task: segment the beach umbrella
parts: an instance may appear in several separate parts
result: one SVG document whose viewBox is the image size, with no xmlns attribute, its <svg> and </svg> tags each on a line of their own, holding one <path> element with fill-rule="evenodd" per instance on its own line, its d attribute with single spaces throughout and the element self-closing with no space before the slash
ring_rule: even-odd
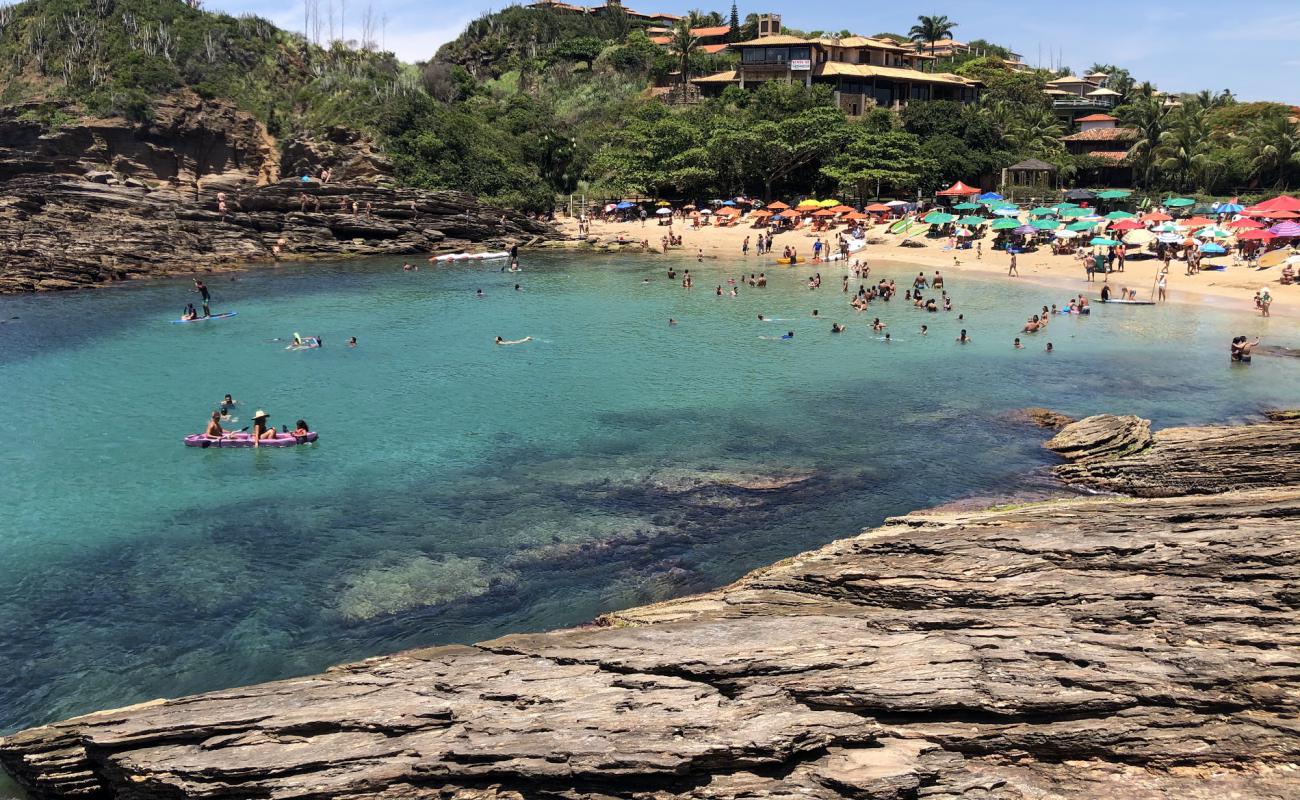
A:
<svg viewBox="0 0 1300 800">
<path fill-rule="evenodd" d="M 1090 209 L 1078 208 L 1067 208 L 1059 210 L 1059 216 L 1063 219 L 1075 219 L 1092 216 L 1094 212 Z"/>
<path fill-rule="evenodd" d="M 1053 216 L 1058 213 L 1057 209 L 1044 207 L 1038 207 L 1033 209 L 1028 213 L 1032 216 Z"/>
<path fill-rule="evenodd" d="M 733 207 L 724 207 L 715 212 L 719 215 L 728 216 L 735 216 L 741 214 L 740 209 Z"/>
<path fill-rule="evenodd" d="M 1213 208 L 1214 213 L 1221 214 L 1236 214 L 1240 213 L 1245 209 L 1240 204 L 1234 203 L 1225 203 Z"/>
<path fill-rule="evenodd" d="M 1157 237 L 1159 241 L 1166 244 L 1177 244 L 1183 242 L 1183 238 L 1180 234 L 1174 233 L 1162 233 Z"/>
<path fill-rule="evenodd" d="M 1068 240 L 1076 238 L 1082 235 L 1078 232 L 1069 230 L 1060 230 L 1055 233 L 1056 239 Z"/>
<path fill-rule="evenodd" d="M 1019 208 L 1012 206 L 1010 207 L 1005 206 L 996 208 L 991 211 L 996 215 L 1004 217 L 1017 217 L 1020 212 Z"/>
<path fill-rule="evenodd" d="M 1215 220 L 1200 216 L 1194 216 L 1194 217 L 1177 220 L 1179 224 L 1189 228 L 1200 228 L 1215 225 Z"/>
<path fill-rule="evenodd" d="M 692 204 L 687 204 L 689 205 L 682 206 L 683 210 L 694 210 L 698 207 Z"/>
<path fill-rule="evenodd" d="M 882 203 L 874 203 L 865 207 L 865 212 L 886 213 L 892 210 L 892 206 Z"/>
<path fill-rule="evenodd" d="M 1226 223 L 1226 227 L 1236 229 L 1259 229 L 1265 227 L 1264 224 L 1252 219 L 1246 218 L 1240 218 Z"/>
<path fill-rule="evenodd" d="M 1300 237 L 1300 223 L 1287 221 L 1273 226 L 1267 230 L 1280 237 L 1287 238 Z"/>
<path fill-rule="evenodd" d="M 1197 231 L 1195 235 L 1199 238 L 1213 239 L 1216 238 L 1227 238 L 1232 235 L 1231 232 L 1212 226 L 1203 228 Z"/>
<path fill-rule="evenodd" d="M 968 227 L 973 226 L 981 226 L 989 224 L 989 220 L 975 216 L 967 216 L 958 220 L 957 224 Z"/>
<path fill-rule="evenodd" d="M 707 209 L 701 209 L 699 213 L 703 215 L 710 215 L 713 213 L 711 210 L 706 208 Z"/>
<path fill-rule="evenodd" d="M 973 236 L 972 232 L 964 228 L 963 228 L 956 231 L 954 235 L 961 238 L 967 238 Z"/>
<path fill-rule="evenodd" d="M 669 208 L 659 208 L 656 212 L 656 214 L 661 215 L 671 215 L 673 211 Z"/>
<path fill-rule="evenodd" d="M 1016 228 L 1014 232 L 1021 235 L 1037 234 L 1037 229 L 1029 225 L 1023 225 Z"/>
<path fill-rule="evenodd" d="M 1295 219 L 1300 218 L 1300 213 L 1287 210 L 1262 210 L 1252 212 L 1249 208 L 1242 213 L 1244 213 L 1268 219 Z"/>
<path fill-rule="evenodd" d="M 813 199 L 809 199 L 802 201 L 798 204 L 797 208 L 801 210 L 815 210 L 821 208 L 821 202 Z"/>
<path fill-rule="evenodd" d="M 825 208 L 817 211 L 812 214 L 812 216 L 820 218 L 828 218 L 836 216 L 836 212 L 829 208 Z"/>
<path fill-rule="evenodd" d="M 846 219 L 855 221 L 870 220 L 870 215 L 861 212 L 853 211 L 845 215 Z"/>
<path fill-rule="evenodd" d="M 721 201 L 721 206 L 732 207 L 736 206 L 735 202 L 731 200 Z"/>
<path fill-rule="evenodd" d="M 845 213 L 844 214 L 850 213 L 856 210 L 850 206 L 840 204 L 830 209 L 837 214 Z"/>
<path fill-rule="evenodd" d="M 818 201 L 819 206 L 823 208 L 833 208 L 839 205 L 841 205 L 840 201 L 832 199 L 826 199 L 824 200 Z"/>
<path fill-rule="evenodd" d="M 1172 217 L 1162 212 L 1155 211 L 1157 212 L 1150 212 L 1143 215 L 1139 218 L 1143 223 L 1160 222 L 1168 222 L 1172 220 Z"/>
<path fill-rule="evenodd" d="M 1258 240 L 1266 241 L 1277 238 L 1277 234 L 1267 230 L 1252 229 L 1244 232 L 1238 235 L 1238 239 L 1243 241 Z"/>
<path fill-rule="evenodd" d="M 946 224 L 952 222 L 955 218 L 953 215 L 941 212 L 932 212 L 924 217 L 923 222 L 933 225 L 938 224 Z"/>
<path fill-rule="evenodd" d="M 1177 197 L 1164 199 L 1162 205 L 1169 208 L 1180 208 L 1192 206 L 1196 203 L 1193 199 Z"/>
<path fill-rule="evenodd" d="M 1030 226 L 1037 230 L 1055 230 L 1061 225 L 1058 221 L 1050 219 L 1039 219 L 1030 222 Z"/>
<path fill-rule="evenodd" d="M 1132 213 L 1123 211 L 1113 211 L 1106 215 L 1106 219 L 1114 221 L 1135 219 L 1136 215 Z"/>
<path fill-rule="evenodd" d="M 1117 246 L 1121 243 L 1115 240 L 1102 237 L 1094 237 L 1090 242 L 1090 246 L 1095 246 L 1108 247 Z"/>
<path fill-rule="evenodd" d="M 1120 189 L 1114 189 L 1110 190 L 1105 190 L 1097 193 L 1097 198 L 1105 200 L 1114 200 L 1126 198 L 1132 194 L 1132 190 Z"/>
<path fill-rule="evenodd" d="M 1206 242 L 1200 246 L 1200 252 L 1204 254 L 1214 255 L 1223 254 L 1227 252 L 1223 245 L 1212 242 Z"/>
<path fill-rule="evenodd" d="M 620 202 L 616 204 L 616 209 L 620 210 L 624 210 L 632 208 L 637 204 L 626 200 Z"/>
<path fill-rule="evenodd" d="M 987 192 L 978 196 L 978 200 L 982 202 L 987 201 L 993 201 L 1002 200 L 1003 196 L 995 192 Z"/>
<path fill-rule="evenodd" d="M 979 209 L 981 207 L 981 203 L 971 202 L 964 202 L 952 206 L 952 209 L 962 211 Z"/>
<path fill-rule="evenodd" d="M 1280 210 L 1285 211 L 1300 212 L 1300 198 L 1288 195 L 1281 195 L 1272 199 L 1255 204 L 1254 208 L 1266 210 Z"/>
<path fill-rule="evenodd" d="M 767 209 L 780 211 L 785 210 L 790 208 L 790 206 L 780 201 L 777 201 L 766 206 Z"/>
<path fill-rule="evenodd" d="M 1084 189 L 1073 189 L 1065 192 L 1063 196 L 1065 200 L 1073 201 L 1088 200 L 1093 200 L 1097 199 L 1098 195 L 1090 190 Z"/>
<path fill-rule="evenodd" d="M 1075 222 L 1068 225 L 1066 229 L 1077 232 L 1085 232 L 1093 230 L 1096 227 L 1097 223 L 1093 222 Z"/>
<path fill-rule="evenodd" d="M 612 211 L 616 209 L 616 204 L 610 203 L 605 206 L 604 209 L 607 212 Z"/>
<path fill-rule="evenodd" d="M 1008 230 L 1019 228 L 1019 222 L 1014 219 L 1004 218 L 994 221 L 991 225 L 991 229 L 995 231 Z"/>
<path fill-rule="evenodd" d="M 1155 234 L 1145 229 L 1135 229 L 1124 234 L 1123 239 L 1126 244 L 1135 245 L 1143 245 L 1155 239 Z"/>
<path fill-rule="evenodd" d="M 1143 229 L 1143 224 L 1134 219 L 1121 219 L 1110 226 L 1110 230 L 1123 232 Z"/>
<path fill-rule="evenodd" d="M 661 207 L 668 207 L 672 204 L 668 201 L 661 201 L 656 202 L 656 206 Z"/>
</svg>

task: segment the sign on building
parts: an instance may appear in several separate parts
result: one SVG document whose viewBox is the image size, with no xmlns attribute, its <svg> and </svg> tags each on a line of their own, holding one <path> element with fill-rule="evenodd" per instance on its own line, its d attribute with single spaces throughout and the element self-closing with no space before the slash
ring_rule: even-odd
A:
<svg viewBox="0 0 1300 800">
<path fill-rule="evenodd" d="M 789 61 L 791 71 L 807 71 L 812 69 L 812 63 L 810 59 L 793 59 Z"/>
</svg>

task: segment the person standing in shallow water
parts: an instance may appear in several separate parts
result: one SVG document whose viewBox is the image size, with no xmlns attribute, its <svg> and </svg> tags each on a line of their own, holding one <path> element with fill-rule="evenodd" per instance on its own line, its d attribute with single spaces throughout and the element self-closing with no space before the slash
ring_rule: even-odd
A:
<svg viewBox="0 0 1300 800">
<path fill-rule="evenodd" d="M 1013 252 L 1010 256 L 1008 275 L 1010 277 L 1018 277 L 1017 260 L 1017 255 Z"/>
</svg>

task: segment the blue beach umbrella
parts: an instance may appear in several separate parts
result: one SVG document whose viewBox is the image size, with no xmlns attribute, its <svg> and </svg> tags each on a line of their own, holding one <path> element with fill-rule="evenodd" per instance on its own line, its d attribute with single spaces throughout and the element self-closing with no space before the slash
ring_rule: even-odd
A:
<svg viewBox="0 0 1300 800">
<path fill-rule="evenodd" d="M 1214 255 L 1219 255 L 1224 254 L 1228 251 L 1221 245 L 1214 242 L 1206 242 L 1199 247 L 1201 254 Z"/>
<path fill-rule="evenodd" d="M 631 202 L 627 201 L 623 201 L 616 204 L 616 209 L 620 210 L 624 210 L 629 209 L 635 206 L 635 204 Z"/>
<path fill-rule="evenodd" d="M 1006 217 L 1011 217 L 1018 216 L 1020 212 L 1018 208 L 1012 207 L 993 208 L 993 213 L 996 215 Z"/>
<path fill-rule="evenodd" d="M 1220 214 L 1236 214 L 1241 213 L 1244 209 L 1242 205 L 1233 203 L 1224 203 L 1212 209 L 1213 213 Z"/>
<path fill-rule="evenodd" d="M 993 201 L 1002 200 L 1003 196 L 995 192 L 988 192 L 980 195 L 977 199 L 982 202 L 985 201 Z"/>
</svg>

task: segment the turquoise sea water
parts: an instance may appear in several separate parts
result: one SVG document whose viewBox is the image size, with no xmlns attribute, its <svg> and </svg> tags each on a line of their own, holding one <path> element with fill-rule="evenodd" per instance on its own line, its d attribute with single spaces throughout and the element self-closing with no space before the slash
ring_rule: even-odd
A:
<svg viewBox="0 0 1300 800">
<path fill-rule="evenodd" d="M 215 311 L 238 310 L 232 321 L 170 325 L 191 296 L 188 281 L 166 280 L 74 294 L 0 298 L 0 510 L 0 732 L 109 706 L 310 672 L 342 661 L 403 648 L 581 623 L 601 612 L 713 587 L 757 567 L 911 510 L 973 495 L 1004 495 L 1045 486 L 1044 434 L 1007 418 L 1016 408 L 1038 404 L 1076 415 L 1112 410 L 1150 416 L 1160 425 L 1227 420 L 1300 399 L 1298 363 L 1269 357 L 1235 369 L 1226 362 L 1227 341 L 1237 332 L 1300 345 L 1293 320 L 1266 320 L 1198 307 L 1096 308 L 1089 318 L 1059 318 L 1018 352 L 1010 344 L 1025 316 L 1069 294 L 1026 283 L 949 275 L 955 311 L 928 315 L 897 299 L 859 315 L 847 309 L 836 267 L 823 264 L 824 288 L 807 291 L 808 270 L 765 266 L 772 285 L 719 299 L 713 290 L 739 262 L 673 262 L 698 274 L 693 292 L 667 280 L 662 258 L 537 255 L 518 276 L 499 272 L 500 262 L 402 272 L 391 260 L 296 266 L 211 277 Z M 304 416 L 322 435 L 317 446 L 257 451 L 183 448 L 226 391 L 240 400 L 240 428 L 260 406 L 280 425 Z M 281 340 L 297 332 L 325 337 L 322 350 L 287 353 Z M 775 476 L 805 480 L 767 492 L 745 488 L 745 482 Z M 866 325 L 877 315 L 896 340 L 881 343 Z M 518 347 L 493 346 L 496 335 L 535 339 Z M 877 267 L 907 286 L 916 270 Z M 972 345 L 953 342 L 960 327 L 970 330 Z M 831 335 L 832 320 L 850 324 L 849 333 Z M 763 340 L 791 329 L 794 341 Z M 758 313 L 790 321 L 759 323 Z"/>
</svg>

